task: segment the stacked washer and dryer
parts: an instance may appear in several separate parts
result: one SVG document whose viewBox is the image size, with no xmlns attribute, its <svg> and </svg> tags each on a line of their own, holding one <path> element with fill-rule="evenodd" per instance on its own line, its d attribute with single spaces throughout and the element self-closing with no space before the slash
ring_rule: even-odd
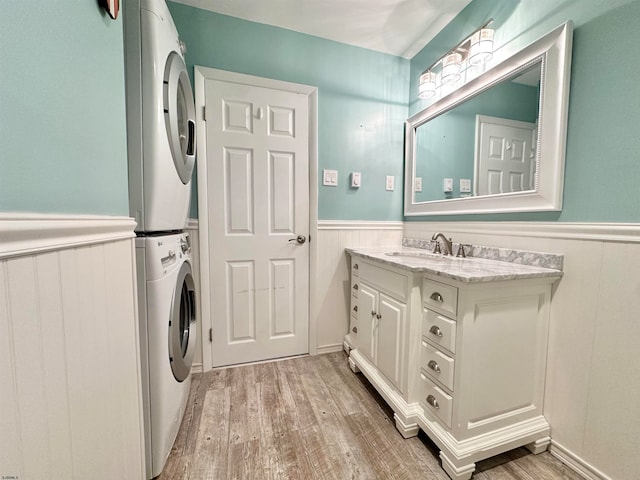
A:
<svg viewBox="0 0 640 480">
<path fill-rule="evenodd" d="M 184 230 L 187 221 L 191 187 L 190 182 L 195 160 L 195 111 L 193 95 L 184 60 L 184 45 L 180 42 L 176 28 L 164 0 L 128 0 L 124 5 L 130 213 L 137 221 L 136 255 L 138 286 L 143 404 L 147 479 L 153 478 L 161 473 L 176 437 L 186 407 L 190 386 L 190 373 L 196 342 L 195 291 L 190 254 L 191 250 L 189 235 Z"/>
</svg>

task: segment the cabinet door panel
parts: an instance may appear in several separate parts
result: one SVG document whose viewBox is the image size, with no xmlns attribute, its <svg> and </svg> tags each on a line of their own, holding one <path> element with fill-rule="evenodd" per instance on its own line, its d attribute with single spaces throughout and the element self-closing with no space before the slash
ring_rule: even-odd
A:
<svg viewBox="0 0 640 480">
<path fill-rule="evenodd" d="M 377 329 L 377 364 L 379 371 L 383 374 L 390 380 L 402 391 L 402 388 L 400 384 L 402 363 L 401 358 L 403 350 L 401 343 L 403 337 L 404 323 L 406 309 L 406 305 L 395 300 L 380 292 L 379 297 L 379 313 L 381 317 L 378 322 Z"/>
<path fill-rule="evenodd" d="M 368 357 L 375 363 L 376 359 L 376 349 L 375 340 L 376 332 L 375 328 L 377 321 L 376 317 L 378 300 L 378 292 L 364 283 L 360 283 L 358 299 L 358 321 L 359 325 L 358 329 L 357 344 L 361 352 Z"/>
</svg>

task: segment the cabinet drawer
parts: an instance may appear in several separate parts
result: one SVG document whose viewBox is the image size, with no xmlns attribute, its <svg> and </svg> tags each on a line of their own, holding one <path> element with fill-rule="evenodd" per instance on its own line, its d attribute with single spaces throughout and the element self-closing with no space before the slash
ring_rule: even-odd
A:
<svg viewBox="0 0 640 480">
<path fill-rule="evenodd" d="M 423 370 L 428 376 L 438 381 L 451 391 L 453 391 L 454 379 L 454 359 L 450 357 L 422 340 L 421 357 L 421 366 Z"/>
<path fill-rule="evenodd" d="M 439 346 L 455 354 L 456 336 L 456 322 L 437 313 L 428 309 L 423 309 L 422 336 L 431 343 Z"/>
<path fill-rule="evenodd" d="M 359 288 L 359 283 L 357 279 L 352 278 L 351 281 L 351 286 L 352 304 L 354 301 L 357 303 Z"/>
<path fill-rule="evenodd" d="M 423 282 L 423 300 L 424 306 L 444 314 L 455 317 L 457 313 L 457 304 L 458 288 L 445 284 L 425 279 Z"/>
<path fill-rule="evenodd" d="M 374 286 L 394 297 L 400 300 L 407 300 L 408 276 L 367 263 L 363 262 L 359 262 L 360 277 L 362 281 Z"/>
<path fill-rule="evenodd" d="M 442 390 L 423 374 L 421 372 L 420 379 L 420 402 L 426 411 L 439 418 L 447 427 L 451 428 L 453 398 L 447 394 Z"/>
<path fill-rule="evenodd" d="M 358 276 L 359 278 L 359 261 L 355 259 L 352 259 L 351 274 L 352 280 L 355 276 L 356 280 Z"/>
</svg>

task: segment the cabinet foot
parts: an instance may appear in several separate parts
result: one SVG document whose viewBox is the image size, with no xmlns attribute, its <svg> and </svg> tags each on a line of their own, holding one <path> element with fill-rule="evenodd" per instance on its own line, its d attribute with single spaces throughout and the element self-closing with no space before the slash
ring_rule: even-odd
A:
<svg viewBox="0 0 640 480">
<path fill-rule="evenodd" d="M 447 456 L 441 451 L 439 456 L 440 456 L 442 463 L 442 467 L 452 480 L 469 480 L 475 470 L 475 463 L 472 463 L 460 466 L 456 466 L 453 462 L 451 462 Z"/>
<path fill-rule="evenodd" d="M 360 373 L 361 370 L 359 368 L 351 358 L 350 356 L 348 360 L 350 369 L 355 373 Z"/>
<path fill-rule="evenodd" d="M 394 413 L 394 417 L 396 428 L 401 434 L 405 438 L 410 438 L 418 435 L 419 431 L 419 427 L 417 423 L 408 423 L 404 418 L 400 416 L 396 413 Z"/>
<path fill-rule="evenodd" d="M 547 450 L 550 443 L 551 439 L 550 437 L 545 437 L 529 444 L 525 446 L 529 451 L 536 455 L 542 453 Z"/>
</svg>

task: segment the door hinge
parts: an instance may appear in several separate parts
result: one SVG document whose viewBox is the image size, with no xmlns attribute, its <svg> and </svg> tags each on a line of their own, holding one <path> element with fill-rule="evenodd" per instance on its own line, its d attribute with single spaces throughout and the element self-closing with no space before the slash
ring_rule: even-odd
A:
<svg viewBox="0 0 640 480">
<path fill-rule="evenodd" d="M 213 340 L 212 328 L 210 328 L 209 331 L 209 341 L 212 342 Z"/>
<path fill-rule="evenodd" d="M 205 121 L 207 120 L 206 116 L 207 118 L 206 112 L 207 114 L 206 110 L 206 106 L 203 106 L 203 120 Z"/>
</svg>

